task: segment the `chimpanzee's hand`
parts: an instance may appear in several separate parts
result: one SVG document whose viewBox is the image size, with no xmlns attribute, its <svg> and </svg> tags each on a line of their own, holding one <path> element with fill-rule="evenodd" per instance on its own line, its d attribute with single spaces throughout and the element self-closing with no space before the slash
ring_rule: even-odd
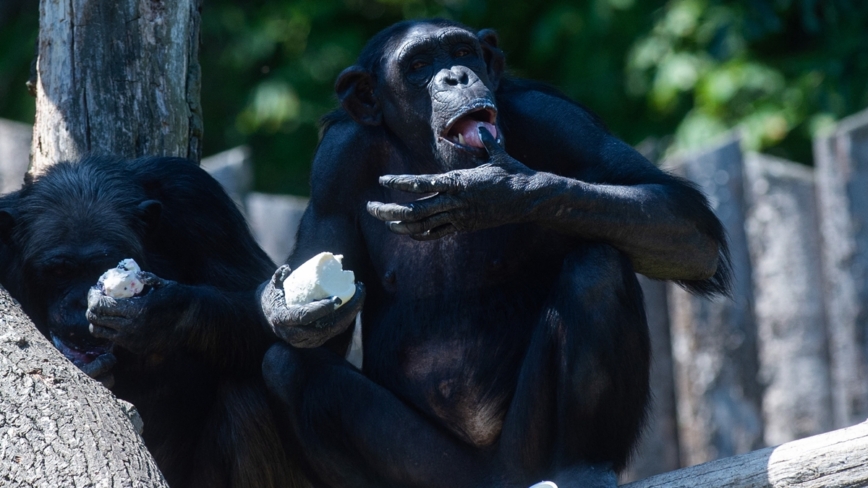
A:
<svg viewBox="0 0 868 488">
<path fill-rule="evenodd" d="M 283 287 L 283 283 L 290 273 L 289 265 L 281 265 L 270 280 L 260 290 L 260 301 L 263 313 L 275 334 L 285 341 L 296 347 L 312 348 L 320 346 L 328 340 L 344 331 L 353 323 L 357 313 L 361 310 L 365 296 L 365 286 L 360 282 L 356 282 L 356 291 L 350 301 L 338 308 L 341 303 L 340 298 L 332 297 L 301 305 L 287 306 Z"/>
<path fill-rule="evenodd" d="M 110 370 L 116 365 L 117 361 L 116 357 L 110 351 L 99 356 L 89 363 L 79 365 L 79 368 L 90 377 L 98 381 L 105 387 L 111 389 L 114 385 L 114 377 Z"/>
<path fill-rule="evenodd" d="M 142 272 L 140 276 L 144 285 L 151 288 L 145 294 L 127 298 L 114 298 L 104 295 L 98 287 L 92 287 L 88 294 L 88 307 L 86 315 L 92 335 L 109 340 L 117 345 L 137 354 L 166 351 L 172 348 L 177 338 L 174 333 L 185 316 L 185 309 L 191 305 L 192 299 L 190 287 L 169 280 L 165 280 L 147 272 Z"/>
<path fill-rule="evenodd" d="M 480 127 L 479 133 L 489 155 L 489 162 L 474 168 L 451 171 L 440 175 L 386 175 L 379 179 L 380 184 L 388 188 L 413 193 L 437 193 L 407 204 L 368 202 L 367 209 L 370 214 L 387 223 L 388 228 L 395 233 L 408 235 L 415 240 L 432 240 L 457 232 L 466 232 L 526 221 L 533 207 L 535 182 L 534 178 L 537 173 L 507 154 L 487 129 Z"/>
</svg>

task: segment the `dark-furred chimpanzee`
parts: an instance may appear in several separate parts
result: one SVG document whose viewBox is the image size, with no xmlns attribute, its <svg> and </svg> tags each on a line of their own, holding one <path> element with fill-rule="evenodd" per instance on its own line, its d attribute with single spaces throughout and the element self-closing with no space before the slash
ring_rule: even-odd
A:
<svg viewBox="0 0 868 488">
<path fill-rule="evenodd" d="M 62 162 L 0 201 L 0 236 L 8 247 L 3 282 L 38 327 L 71 361 L 137 407 L 144 421 L 143 439 L 171 487 L 291 487 L 293 470 L 276 430 L 260 372 L 263 355 L 275 338 L 263 323 L 255 300 L 256 287 L 270 276 L 275 266 L 254 241 L 243 217 L 217 182 L 192 162 L 175 158 L 146 158 L 129 161 L 104 157 L 90 157 L 74 163 Z M 92 289 L 100 275 L 126 257 L 135 259 L 148 274 L 146 292 L 134 298 L 111 299 Z"/>
<path fill-rule="evenodd" d="M 287 265 L 295 267 L 321 250 L 344 254 L 343 264 L 364 284 L 352 300 L 335 310 L 336 298 L 287 308 L 278 284 L 289 270 L 284 265 L 261 290 L 262 307 L 275 332 L 292 345 L 276 344 L 267 354 L 262 368 L 268 388 L 285 404 L 279 416 L 283 427 L 304 446 L 306 469 L 321 484 L 334 487 L 522 487 L 548 477 L 563 486 L 610 486 L 628 459 L 642 428 L 648 402 L 649 341 L 641 292 L 633 272 L 678 282 L 700 295 L 727 291 L 728 275 L 724 231 L 698 190 L 660 170 L 606 130 L 593 115 L 552 88 L 504 75 L 504 58 L 493 30 L 476 33 L 447 20 L 398 23 L 375 36 L 335 84 L 343 108 L 327 116 L 313 168 L 311 201 L 299 230 L 297 247 Z M 346 344 L 350 322 L 362 310 L 364 362 L 360 372 L 333 352 Z"/>
</svg>

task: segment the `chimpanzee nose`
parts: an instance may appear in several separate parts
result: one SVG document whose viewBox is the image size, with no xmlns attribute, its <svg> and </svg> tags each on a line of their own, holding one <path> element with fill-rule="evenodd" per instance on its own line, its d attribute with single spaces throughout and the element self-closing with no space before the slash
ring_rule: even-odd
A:
<svg viewBox="0 0 868 488">
<path fill-rule="evenodd" d="M 468 86 L 478 79 L 473 71 L 463 66 L 454 66 L 449 69 L 443 69 L 435 76 L 435 83 L 438 88 L 460 87 L 459 88 Z"/>
</svg>

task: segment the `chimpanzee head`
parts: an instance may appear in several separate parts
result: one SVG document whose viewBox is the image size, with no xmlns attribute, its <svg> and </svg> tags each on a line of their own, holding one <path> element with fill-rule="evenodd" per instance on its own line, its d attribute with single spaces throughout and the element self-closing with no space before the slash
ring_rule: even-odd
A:
<svg viewBox="0 0 868 488">
<path fill-rule="evenodd" d="M 445 169 L 473 166 L 486 159 L 487 154 L 478 135 L 478 126 L 485 126 L 497 139 L 501 138 L 497 125 L 497 109 L 494 95 L 504 68 L 504 57 L 498 46 L 497 36 L 491 29 L 476 33 L 457 23 L 444 20 L 402 22 L 386 29 L 372 38 L 360 55 L 356 65 L 343 71 L 336 82 L 336 91 L 344 109 L 359 123 L 372 126 L 383 125 L 418 157 L 433 157 Z"/>
<path fill-rule="evenodd" d="M 153 200 L 147 200 L 142 189 L 129 176 L 123 168 L 121 161 L 99 164 L 100 158 L 88 158 L 76 163 L 59 163 L 18 191 L 5 197 L 0 209 L 0 236 L 8 252 L 3 284 L 20 302 L 39 330 L 54 341 L 55 345 L 71 360 L 81 367 L 109 349 L 110 344 L 91 335 L 85 313 L 87 308 L 87 293 L 104 271 L 117 265 L 120 260 L 130 257 L 145 266 L 144 241 L 160 220 L 161 204 Z"/>
</svg>

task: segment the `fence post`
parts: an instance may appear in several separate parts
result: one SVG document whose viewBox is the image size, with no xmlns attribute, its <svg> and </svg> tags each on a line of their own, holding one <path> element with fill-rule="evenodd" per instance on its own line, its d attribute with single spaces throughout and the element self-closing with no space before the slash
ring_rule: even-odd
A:
<svg viewBox="0 0 868 488">
<path fill-rule="evenodd" d="M 817 177 L 818 204 L 823 242 L 823 260 L 826 283 L 826 306 L 832 374 L 832 392 L 835 426 L 842 427 L 857 423 L 868 417 L 868 365 L 866 361 L 866 348 L 868 344 L 868 110 L 841 121 L 833 133 L 815 140 L 814 148 Z"/>
<path fill-rule="evenodd" d="M 744 229 L 745 209 L 743 183 L 742 156 L 738 138 L 734 138 L 706 152 L 683 157 L 676 164 L 675 171 L 696 183 L 709 198 L 712 207 L 728 233 L 734 276 L 733 299 L 718 297 L 711 300 L 693 296 L 674 285 L 670 288 L 670 307 L 682 465 L 687 466 L 749 451 L 762 446 L 763 425 L 760 413 L 761 391 L 757 379 L 756 330 L 751 308 L 753 294 L 750 262 Z"/>
<path fill-rule="evenodd" d="M 762 405 L 765 428 L 764 438 L 766 445 L 775 445 L 832 430 L 829 359 L 824 321 L 823 288 L 820 241 L 815 203 L 814 174 L 812 169 L 803 165 L 760 154 L 750 154 L 745 159 L 745 187 L 748 204 L 746 231 L 751 252 L 761 381 L 765 388 Z"/>
</svg>

